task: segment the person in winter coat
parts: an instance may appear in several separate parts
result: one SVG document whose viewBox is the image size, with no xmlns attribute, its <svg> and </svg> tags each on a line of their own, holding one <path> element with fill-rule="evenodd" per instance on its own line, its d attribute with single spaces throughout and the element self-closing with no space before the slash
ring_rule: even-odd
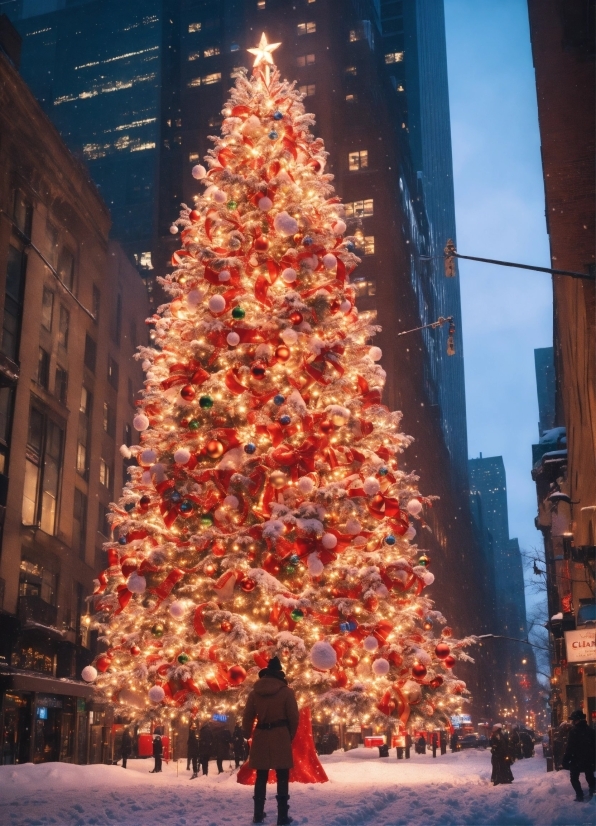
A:
<svg viewBox="0 0 596 826">
<path fill-rule="evenodd" d="M 230 749 L 232 741 L 232 736 L 227 726 L 221 726 L 215 730 L 215 745 L 218 773 L 223 773 L 223 760 L 230 758 Z"/>
<path fill-rule="evenodd" d="M 422 734 L 418 739 L 416 743 L 415 750 L 417 754 L 426 754 L 426 739 Z"/>
<path fill-rule="evenodd" d="M 125 768 L 127 767 L 127 758 L 131 755 L 132 749 L 132 738 L 129 729 L 124 729 L 122 736 L 121 744 L 120 749 L 120 753 L 122 760 L 122 767 Z"/>
<path fill-rule="evenodd" d="M 513 727 L 508 736 L 510 751 L 510 756 L 512 765 L 517 759 L 521 759 L 523 756 L 521 750 L 521 746 L 519 732 L 517 727 Z"/>
<path fill-rule="evenodd" d="M 526 731 L 521 731 L 519 735 L 522 753 L 524 758 L 531 758 L 534 753 L 534 744 L 531 735 Z"/>
<path fill-rule="evenodd" d="M 495 785 L 511 783 L 514 779 L 510 766 L 511 762 L 510 749 L 510 745 L 507 737 L 500 724 L 494 724 L 493 731 L 489 742 L 491 749 L 491 759 L 492 769 L 491 782 Z"/>
<path fill-rule="evenodd" d="M 278 656 L 269 661 L 266 669 L 259 671 L 259 677 L 247 699 L 242 725 L 245 736 L 252 739 L 249 757 L 249 765 L 256 770 L 257 775 L 255 787 L 253 823 L 263 823 L 265 816 L 264 809 L 269 769 L 275 769 L 277 777 L 278 826 L 286 826 L 294 820 L 288 815 L 289 785 L 289 770 L 293 767 L 292 742 L 298 729 L 299 711 L 293 690 L 288 687 Z M 253 725 L 256 719 L 256 726 L 253 733 Z"/>
<path fill-rule="evenodd" d="M 440 739 L 440 749 L 441 755 L 445 755 L 447 750 L 447 733 L 443 730 L 441 730 L 439 735 Z"/>
<path fill-rule="evenodd" d="M 215 749 L 215 742 L 211 724 L 208 722 L 201 727 L 199 735 L 199 760 L 201 765 L 203 777 L 204 776 L 208 775 L 208 766 L 209 760 Z"/>
<path fill-rule="evenodd" d="M 162 762 L 163 746 L 161 736 L 160 734 L 155 734 L 152 745 L 153 747 L 152 751 L 155 762 L 154 768 L 150 773 L 158 773 L 162 771 Z"/>
<path fill-rule="evenodd" d="M 450 746 L 452 753 L 457 752 L 459 745 L 459 738 L 458 733 L 455 729 L 451 735 L 450 742 Z"/>
<path fill-rule="evenodd" d="M 239 768 L 241 762 L 245 760 L 246 754 L 246 740 L 240 724 L 236 722 L 232 735 L 232 744 L 236 768 Z"/>
<path fill-rule="evenodd" d="M 571 713 L 569 718 L 573 724 L 568 737 L 566 750 L 562 760 L 562 768 L 570 770 L 570 782 L 576 794 L 575 802 L 583 802 L 584 794 L 579 778 L 580 774 L 584 772 L 589 788 L 588 799 L 592 798 L 596 792 L 596 781 L 594 772 L 596 765 L 596 732 L 588 726 L 585 714 L 579 709 Z"/>
<path fill-rule="evenodd" d="M 187 759 L 192 762 L 193 773 L 190 779 L 194 779 L 198 777 L 199 751 L 199 742 L 196 727 L 193 723 L 189 728 L 187 743 Z"/>
</svg>

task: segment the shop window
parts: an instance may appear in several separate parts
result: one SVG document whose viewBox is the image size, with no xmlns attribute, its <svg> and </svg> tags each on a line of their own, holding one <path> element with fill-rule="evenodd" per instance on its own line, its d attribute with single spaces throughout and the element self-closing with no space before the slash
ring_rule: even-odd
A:
<svg viewBox="0 0 596 826">
<path fill-rule="evenodd" d="M 23 548 L 20 566 L 19 585 L 19 597 L 37 597 L 48 605 L 56 607 L 58 598 L 59 560 L 52 554 L 42 554 L 35 549 Z"/>
<path fill-rule="evenodd" d="M 95 374 L 97 353 L 97 346 L 95 341 L 87 334 L 85 340 L 84 361 L 85 367 Z"/>
<path fill-rule="evenodd" d="M 112 357 L 108 357 L 108 364 L 107 377 L 109 384 L 114 388 L 112 389 L 118 390 L 119 378 L 119 365 Z"/>
<path fill-rule="evenodd" d="M 25 462 L 25 479 L 23 495 L 22 520 L 25 525 L 37 525 L 46 533 L 53 535 L 56 529 L 58 506 L 58 500 L 62 470 L 63 438 L 64 432 L 62 427 L 35 407 L 31 407 Z"/>
<path fill-rule="evenodd" d="M 202 77 L 202 85 L 208 85 L 216 83 L 221 81 L 221 73 L 212 73 Z"/>
<path fill-rule="evenodd" d="M 60 308 L 59 320 L 58 341 L 59 346 L 60 346 L 66 350 L 68 346 L 69 325 L 70 317 L 70 313 L 65 307 L 61 305 Z"/>
<path fill-rule="evenodd" d="M 368 150 L 357 150 L 349 153 L 348 157 L 349 163 L 349 171 L 358 171 L 368 167 Z"/>
<path fill-rule="evenodd" d="M 77 456 L 76 464 L 78 473 L 86 479 L 88 478 L 88 466 L 89 448 L 92 402 L 92 395 L 84 385 L 81 389 L 81 396 L 79 410 Z"/>
<path fill-rule="evenodd" d="M 195 152 L 191 152 L 193 153 L 189 153 L 189 162 L 191 163 L 195 163 L 199 162 L 200 158 L 200 157 L 199 153 Z"/>
<path fill-rule="evenodd" d="M 62 405 L 66 406 L 67 402 L 68 378 L 68 371 L 62 367 L 56 366 L 55 379 L 54 394 L 58 400 Z"/>
<path fill-rule="evenodd" d="M 8 258 L 7 265 L 2 340 L 2 352 L 14 361 L 18 360 L 19 347 L 23 305 L 23 298 L 27 257 L 24 250 L 10 244 L 8 251 Z"/>
<path fill-rule="evenodd" d="M 54 293 L 44 286 L 42 301 L 42 320 L 41 318 L 42 325 L 46 330 L 51 331 L 52 327 L 54 299 Z"/>
<path fill-rule="evenodd" d="M 85 549 L 87 525 L 87 520 L 88 500 L 86 495 L 77 488 L 75 488 L 74 495 L 73 522 L 73 528 L 72 547 L 79 555 L 81 559 L 85 559 Z"/>
</svg>

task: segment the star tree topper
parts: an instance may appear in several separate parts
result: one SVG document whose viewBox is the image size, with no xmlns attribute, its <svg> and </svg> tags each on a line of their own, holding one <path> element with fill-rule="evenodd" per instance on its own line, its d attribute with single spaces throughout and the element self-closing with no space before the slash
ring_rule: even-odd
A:
<svg viewBox="0 0 596 826">
<path fill-rule="evenodd" d="M 255 60 L 253 66 L 255 68 L 259 67 L 264 63 L 265 74 L 267 83 L 269 80 L 269 66 L 274 65 L 274 62 L 272 56 L 272 52 L 278 48 L 281 44 L 281 42 L 269 44 L 265 34 L 263 31 L 258 47 L 248 49 L 247 51 L 255 56 Z"/>
</svg>

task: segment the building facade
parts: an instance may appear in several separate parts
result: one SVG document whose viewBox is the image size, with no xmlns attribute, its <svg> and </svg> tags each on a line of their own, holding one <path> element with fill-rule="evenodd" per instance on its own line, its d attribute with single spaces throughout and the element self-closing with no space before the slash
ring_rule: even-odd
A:
<svg viewBox="0 0 596 826">
<path fill-rule="evenodd" d="M 199 190 L 189 171 L 211 147 L 207 136 L 220 130 L 222 108 L 239 67 L 251 65 L 246 50 L 266 31 L 270 40 L 283 42 L 275 56 L 283 76 L 294 79 L 306 96 L 305 106 L 316 115 L 316 132 L 324 139 L 336 190 L 345 202 L 349 230 L 358 236 L 362 263 L 355 276 L 360 311 L 369 313 L 384 328 L 376 342 L 382 349 L 387 382 L 384 400 L 390 408 L 404 411 L 404 429 L 416 439 L 403 458 L 404 468 L 420 472 L 424 489 L 440 497 L 420 534 L 420 544 L 430 552 L 438 582 L 444 583 L 438 601 L 455 628 L 463 633 L 482 632 L 485 621 L 479 565 L 480 554 L 472 523 L 468 493 L 466 420 L 458 280 L 443 276 L 442 248 L 455 233 L 443 3 L 426 0 L 295 0 L 166 0 L 127 4 L 125 14 L 113 0 L 17 0 L 7 9 L 23 37 L 23 75 L 73 151 L 84 159 L 114 215 L 113 235 L 121 241 L 152 283 L 151 273 L 164 272 L 175 248 L 169 229 L 181 202 L 190 203 Z M 435 321 L 438 317 L 453 316 L 455 355 L 448 355 L 446 326 L 397 338 L 396 334 Z M 489 681 L 480 678 L 480 665 L 465 673 L 484 716 L 489 713 Z M 144 171 L 134 178 L 138 163 Z"/>
<path fill-rule="evenodd" d="M 85 623 L 95 573 L 106 566 L 102 544 L 109 534 L 106 511 L 124 477 L 125 463 L 118 449 L 123 441 L 131 445 L 134 396 L 142 382 L 141 368 L 132 357 L 138 342 L 147 342 L 144 321 L 149 309 L 144 284 L 118 244 L 109 241 L 110 215 L 82 165 L 73 158 L 6 55 L 0 51 L 0 316 L 3 320 L 0 348 L 0 495 L 1 539 L 0 562 L 0 763 L 58 760 L 82 763 L 103 760 L 102 711 L 93 707 L 90 687 L 78 681 L 82 667 L 92 659 L 93 641 Z"/>
<path fill-rule="evenodd" d="M 536 524 L 544 536 L 552 654 L 552 703 L 553 725 L 561 723 L 574 708 L 583 708 L 591 723 L 596 726 L 596 654 L 593 643 L 596 616 L 594 612 L 596 539 L 596 288 L 593 280 L 553 276 L 554 315 L 555 428 L 543 434 L 533 451 L 532 475 L 537 485 L 538 513 Z M 547 222 L 553 268 L 594 274 L 596 214 L 595 199 L 595 114 L 593 105 L 595 89 L 595 35 L 594 4 L 588 0 L 560 3 L 555 0 L 528 0 L 531 42 L 536 78 Z M 576 657 L 575 646 L 584 633 L 593 644 L 582 647 L 583 656 Z"/>
</svg>

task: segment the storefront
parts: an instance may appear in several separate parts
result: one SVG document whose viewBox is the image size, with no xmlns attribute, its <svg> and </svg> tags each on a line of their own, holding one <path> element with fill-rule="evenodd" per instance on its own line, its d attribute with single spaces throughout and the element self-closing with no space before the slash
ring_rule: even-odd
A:
<svg viewBox="0 0 596 826">
<path fill-rule="evenodd" d="M 13 669 L 0 670 L 0 686 L 2 701 L 0 712 L 0 764 L 7 765 L 28 762 L 38 763 L 56 761 L 76 763 L 98 762 L 90 752 L 91 737 L 90 732 L 93 713 L 88 707 L 93 691 L 92 687 L 74 681 L 60 680 Z"/>
</svg>

